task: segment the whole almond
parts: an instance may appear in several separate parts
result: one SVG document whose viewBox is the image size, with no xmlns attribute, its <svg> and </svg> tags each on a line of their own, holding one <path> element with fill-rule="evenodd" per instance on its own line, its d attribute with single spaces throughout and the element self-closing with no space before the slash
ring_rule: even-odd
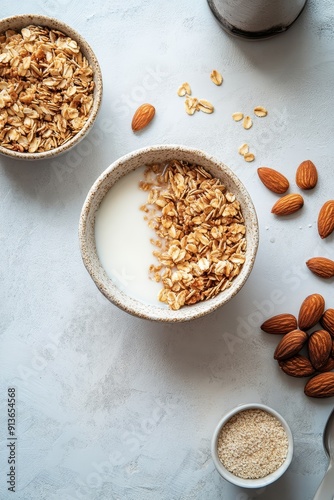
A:
<svg viewBox="0 0 334 500">
<path fill-rule="evenodd" d="M 318 179 L 318 175 L 317 170 L 313 162 L 309 160 L 304 160 L 298 167 L 296 173 L 296 183 L 299 188 L 306 190 L 312 189 L 316 186 Z"/>
<path fill-rule="evenodd" d="M 261 325 L 261 328 L 264 332 L 272 334 L 285 334 L 290 332 L 293 330 L 297 329 L 297 322 L 296 317 L 291 314 L 283 313 L 284 314 L 279 314 L 268 319 Z"/>
<path fill-rule="evenodd" d="M 131 127 L 132 125 L 132 130 L 135 132 L 139 131 L 146 127 L 152 120 L 155 114 L 155 109 L 153 105 L 146 103 L 140 106 L 136 111 L 133 117 Z"/>
<path fill-rule="evenodd" d="M 333 232 L 334 228 L 334 200 L 330 200 L 326 202 L 321 208 L 318 215 L 318 232 L 321 238 L 323 239 L 329 236 Z"/>
<path fill-rule="evenodd" d="M 305 384 L 304 392 L 307 396 L 317 398 L 323 398 L 330 397 L 334 396 L 334 372 L 325 372 L 314 376 Z"/>
<path fill-rule="evenodd" d="M 279 361 L 279 365 L 283 372 L 284 372 L 288 375 L 295 377 L 304 377 L 312 375 L 315 373 L 315 369 L 308 358 L 299 354 L 298 354 L 286 360 Z"/>
<path fill-rule="evenodd" d="M 282 197 L 276 202 L 272 208 L 271 212 L 275 214 L 280 216 L 285 215 L 289 215 L 299 210 L 303 206 L 304 202 L 303 198 L 300 194 L 292 193 Z"/>
<path fill-rule="evenodd" d="M 329 332 L 334 339 L 334 309 L 330 308 L 323 313 L 323 314 L 320 320 L 320 322 L 323 328 Z"/>
<path fill-rule="evenodd" d="M 280 194 L 284 193 L 288 190 L 289 186 L 289 181 L 284 175 L 277 171 L 273 169 L 266 167 L 260 167 L 257 171 L 259 177 L 262 182 L 267 188 L 273 192 Z"/>
<path fill-rule="evenodd" d="M 301 330 L 306 330 L 312 327 L 319 321 L 323 314 L 325 306 L 325 302 L 323 297 L 319 294 L 314 294 L 307 296 L 301 305 L 299 312 L 298 319 L 298 325 Z"/>
<path fill-rule="evenodd" d="M 310 360 L 315 369 L 321 368 L 327 361 L 331 353 L 332 347 L 332 339 L 330 334 L 325 330 L 319 330 L 312 333 L 308 341 L 308 351 Z"/>
<path fill-rule="evenodd" d="M 289 358 L 293 356 L 299 352 L 307 341 L 308 340 L 308 336 L 306 332 L 296 329 L 284 335 L 284 336 L 279 343 L 276 348 L 274 354 L 274 359 L 281 361 Z"/>
<path fill-rule="evenodd" d="M 334 275 L 334 261 L 330 259 L 323 257 L 316 257 L 309 259 L 306 263 L 307 267 L 315 274 L 320 277 L 327 279 L 332 278 Z"/>
<path fill-rule="evenodd" d="M 316 371 L 323 372 L 328 372 L 333 370 L 334 368 L 334 358 L 331 356 L 330 356 L 327 361 L 322 367 L 318 368 L 318 370 Z"/>
</svg>

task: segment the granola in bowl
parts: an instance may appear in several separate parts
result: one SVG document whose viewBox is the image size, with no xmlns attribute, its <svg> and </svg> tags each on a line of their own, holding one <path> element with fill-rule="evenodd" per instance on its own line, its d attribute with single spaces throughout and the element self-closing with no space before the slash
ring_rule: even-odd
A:
<svg viewBox="0 0 334 500">
<path fill-rule="evenodd" d="M 140 183 L 141 189 L 148 192 L 147 203 L 140 208 L 145 212 L 145 218 L 158 237 L 153 243 L 157 248 L 153 253 L 157 260 L 157 265 L 152 264 L 150 271 L 153 279 L 162 284 L 158 298 L 172 309 L 176 310 L 185 305 L 195 304 L 200 301 L 210 299 L 230 287 L 234 278 L 238 276 L 245 261 L 246 243 L 246 228 L 240 204 L 235 195 L 227 190 L 223 182 L 198 165 L 176 160 L 172 160 L 164 164 L 154 164 L 145 170 L 145 180 Z"/>
<path fill-rule="evenodd" d="M 70 28 L 58 21 L 42 16 L 15 16 L 0 22 L 0 152 L 16 158 L 33 159 L 44 158 L 65 151 L 78 142 L 86 133 L 95 119 L 101 100 L 102 82 L 98 64 L 88 44 Z"/>
</svg>

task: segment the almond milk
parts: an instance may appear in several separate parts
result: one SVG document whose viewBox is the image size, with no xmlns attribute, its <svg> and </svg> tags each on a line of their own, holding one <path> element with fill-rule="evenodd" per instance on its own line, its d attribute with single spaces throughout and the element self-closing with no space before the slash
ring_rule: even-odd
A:
<svg viewBox="0 0 334 500">
<path fill-rule="evenodd" d="M 147 200 L 147 193 L 139 189 L 139 183 L 144 177 L 144 167 L 140 167 L 117 181 L 104 198 L 96 214 L 95 229 L 96 248 L 102 266 L 115 285 L 132 297 L 143 302 L 164 307 L 168 307 L 157 300 L 157 295 L 162 286 L 149 278 L 149 267 L 155 262 L 155 258 L 152 254 L 154 248 L 150 241 L 151 237 L 157 239 L 154 231 L 148 227 L 147 223 L 144 219 L 145 214 L 140 208 Z"/>
</svg>

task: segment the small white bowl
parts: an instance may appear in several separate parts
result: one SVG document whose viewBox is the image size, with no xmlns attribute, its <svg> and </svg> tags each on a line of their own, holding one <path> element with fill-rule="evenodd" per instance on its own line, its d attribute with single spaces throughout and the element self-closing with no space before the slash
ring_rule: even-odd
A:
<svg viewBox="0 0 334 500">
<path fill-rule="evenodd" d="M 275 410 L 263 404 L 258 403 L 240 404 L 228 412 L 224 416 L 219 422 L 213 434 L 211 445 L 211 452 L 213 460 L 217 470 L 224 479 L 237 486 L 247 488 L 262 488 L 272 483 L 282 476 L 289 466 L 293 456 L 293 437 L 290 429 L 284 418 Z M 287 455 L 283 463 L 278 469 L 262 478 L 254 479 L 246 479 L 238 477 L 229 471 L 221 462 L 218 455 L 218 443 L 220 432 L 223 427 L 231 418 L 239 413 L 251 409 L 257 409 L 262 410 L 276 417 L 283 427 L 286 433 L 288 441 L 288 450 Z"/>
<path fill-rule="evenodd" d="M 200 150 L 178 145 L 159 145 L 141 149 L 128 154 L 117 160 L 104 171 L 96 181 L 90 190 L 82 208 L 79 227 L 79 237 L 82 257 L 84 264 L 99 290 L 114 304 L 131 314 L 147 319 L 172 322 L 185 321 L 200 317 L 227 303 L 230 299 L 236 295 L 245 283 L 253 267 L 258 246 L 258 223 L 255 209 L 249 194 L 237 176 L 224 164 L 210 155 Z M 174 159 L 184 161 L 194 164 L 200 165 L 215 177 L 220 178 L 228 190 L 235 194 L 241 205 L 246 227 L 246 239 L 247 243 L 246 260 L 239 275 L 233 281 L 230 287 L 213 298 L 191 305 L 187 305 L 176 311 L 162 306 L 147 304 L 131 297 L 121 290 L 117 286 L 106 273 L 101 264 L 97 253 L 95 241 L 95 216 L 104 197 L 116 182 L 123 176 L 144 165 L 169 161 Z"/>
<path fill-rule="evenodd" d="M 91 129 L 95 121 L 101 105 L 103 89 L 102 76 L 100 67 L 97 59 L 91 47 L 83 37 L 71 27 L 57 19 L 37 14 L 24 14 L 0 19 L 0 35 L 7 30 L 19 30 L 30 25 L 40 26 L 44 26 L 50 29 L 58 30 L 76 41 L 82 53 L 86 58 L 93 70 L 93 79 L 95 84 L 93 98 L 93 104 L 89 116 L 82 129 L 68 141 L 61 145 L 48 151 L 31 153 L 25 152 L 14 151 L 0 145 L 0 153 L 8 157 L 21 160 L 29 160 L 50 159 L 68 151 L 79 143 L 87 134 Z"/>
</svg>

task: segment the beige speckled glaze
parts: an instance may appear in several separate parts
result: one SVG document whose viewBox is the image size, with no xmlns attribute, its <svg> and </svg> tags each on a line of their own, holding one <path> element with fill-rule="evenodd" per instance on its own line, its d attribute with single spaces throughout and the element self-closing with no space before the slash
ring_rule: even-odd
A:
<svg viewBox="0 0 334 500">
<path fill-rule="evenodd" d="M 66 152 L 79 143 L 91 129 L 94 123 L 101 105 L 103 87 L 101 70 L 96 57 L 92 49 L 82 36 L 69 26 L 60 20 L 42 15 L 36 14 L 23 14 L 5 18 L 0 20 L 0 34 L 9 29 L 20 30 L 29 25 L 34 25 L 45 26 L 49 28 L 58 30 L 66 34 L 78 43 L 79 47 L 93 69 L 95 86 L 94 91 L 94 102 L 89 116 L 84 126 L 77 134 L 64 144 L 47 152 L 35 153 L 23 153 L 6 149 L 0 145 L 0 153 L 9 157 L 16 159 L 30 160 L 49 159 L 62 154 Z"/>
<path fill-rule="evenodd" d="M 227 303 L 231 298 L 235 296 L 245 283 L 253 267 L 258 245 L 259 234 L 256 212 L 252 201 L 246 189 L 234 173 L 221 162 L 203 151 L 179 145 L 158 145 L 137 150 L 122 157 L 109 166 L 99 177 L 90 190 L 82 208 L 79 227 L 79 236 L 82 258 L 85 266 L 99 290 L 114 304 L 131 314 L 148 319 L 169 322 L 175 322 L 186 321 L 200 317 Z M 247 232 L 246 231 L 247 245 L 246 260 L 241 272 L 232 283 L 231 287 L 211 299 L 189 306 L 185 306 L 179 310 L 175 311 L 159 306 L 152 306 L 128 296 L 115 285 L 102 267 L 97 254 L 95 242 L 95 216 L 102 200 L 106 194 L 118 179 L 142 165 L 157 162 L 164 162 L 173 159 L 183 160 L 201 165 L 214 176 L 220 178 L 230 191 L 235 193 L 241 205 L 246 224 Z"/>
</svg>

